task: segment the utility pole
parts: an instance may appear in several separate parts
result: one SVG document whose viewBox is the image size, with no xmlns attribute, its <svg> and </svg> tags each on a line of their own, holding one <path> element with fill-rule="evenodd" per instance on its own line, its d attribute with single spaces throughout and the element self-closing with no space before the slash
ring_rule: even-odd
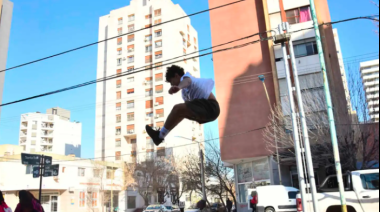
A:
<svg viewBox="0 0 380 212">
<path fill-rule="evenodd" d="M 315 177 L 313 161 L 312 156 L 310 145 L 309 133 L 307 125 L 303 103 L 303 99 L 299 80 L 298 73 L 293 45 L 292 37 L 291 39 L 290 37 L 289 43 L 289 47 L 291 58 L 292 65 L 293 69 L 293 73 L 296 91 L 298 99 L 298 106 L 301 124 L 304 144 L 306 161 L 307 166 L 308 170 L 309 178 L 311 189 L 313 203 L 314 211 L 316 212 L 320 212 L 318 204 L 317 190 Z M 290 26 L 288 22 L 286 24 L 286 31 L 290 31 Z"/>
<path fill-rule="evenodd" d="M 206 191 L 205 186 L 205 178 L 204 163 L 204 158 L 203 151 L 204 150 L 200 149 L 200 155 L 201 165 L 200 163 L 201 167 L 201 174 L 202 186 L 203 200 L 207 201 Z"/>
<path fill-rule="evenodd" d="M 288 55 L 285 40 L 287 42 L 289 34 L 283 34 L 285 30 L 282 24 L 280 24 L 279 27 L 280 36 L 284 36 L 281 41 L 283 57 L 285 66 L 286 78 L 288 89 L 288 94 L 290 106 L 290 110 L 292 121 L 293 135 L 293 139 L 295 143 L 295 151 L 297 164 L 297 168 L 299 179 L 300 187 L 300 191 L 302 198 L 302 204 L 305 206 L 307 205 L 307 199 L 305 179 L 303 168 L 302 151 L 300 143 L 300 138 L 298 125 L 297 118 L 297 114 L 295 110 L 295 105 L 293 95 L 293 89 L 289 67 L 288 59 L 289 57 Z M 308 211 L 306 206 L 304 208 L 304 212 Z"/>
<path fill-rule="evenodd" d="M 41 163 L 40 168 L 40 180 L 39 195 L 39 200 L 41 203 L 42 189 L 42 182 L 44 174 L 45 164 L 45 159 L 44 155 L 42 155 L 40 161 L 41 159 L 40 165 Z"/>
<path fill-rule="evenodd" d="M 270 99 L 265 82 L 265 76 L 260 74 L 259 79 L 262 81 L 267 98 L 271 111 L 273 115 L 273 119 L 272 122 L 274 133 L 274 137 L 276 148 L 277 160 L 279 176 L 280 185 L 283 185 L 282 177 L 281 166 L 279 152 L 278 147 L 277 132 L 275 124 L 275 118 L 274 114 L 275 114 L 272 106 L 271 103 Z"/>
<path fill-rule="evenodd" d="M 334 117 L 332 101 L 327 72 L 324 54 L 322 46 L 321 38 L 316 11 L 314 0 L 310 0 L 310 5 L 312 18 L 314 23 L 314 27 L 316 35 L 316 39 L 322 71 L 324 83 L 324 89 L 326 98 L 328 115 L 330 126 L 331 137 L 334 155 L 336 169 L 339 186 L 340 195 L 342 208 L 342 212 L 347 212 L 347 204 L 345 196 L 345 192 L 344 185 L 342 169 L 340 160 L 339 149 L 335 119 Z"/>
</svg>

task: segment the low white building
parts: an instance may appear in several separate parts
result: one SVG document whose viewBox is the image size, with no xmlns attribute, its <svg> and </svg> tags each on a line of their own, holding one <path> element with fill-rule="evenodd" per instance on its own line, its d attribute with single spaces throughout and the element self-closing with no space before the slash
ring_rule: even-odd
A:
<svg viewBox="0 0 380 212">
<path fill-rule="evenodd" d="M 39 112 L 22 114 L 21 117 L 20 126 L 19 145 L 22 146 L 24 151 L 32 153 L 37 152 L 48 152 L 63 155 L 74 155 L 77 157 L 81 157 L 81 138 L 82 124 L 78 122 L 70 122 L 70 111 L 59 108 L 52 108 L 47 110 L 46 114 L 39 113 Z"/>
<path fill-rule="evenodd" d="M 114 206 L 119 207 L 121 211 L 125 211 L 129 207 L 135 208 L 138 203 L 144 201 L 139 199 L 137 193 L 132 191 L 122 192 L 122 179 L 123 173 L 119 165 L 108 162 L 107 163 L 96 161 L 86 160 L 78 158 L 41 152 L 35 154 L 44 154 L 53 157 L 53 164 L 59 164 L 59 177 L 49 177 L 43 178 L 42 187 L 42 196 L 41 201 L 44 208 L 45 212 L 67 212 L 71 211 L 80 212 L 95 211 L 102 212 L 102 205 L 106 210 L 110 204 L 111 191 L 113 192 L 114 200 Z M 0 157 L 0 189 L 4 194 L 5 199 L 8 205 L 14 210 L 18 203 L 18 191 L 23 190 L 29 190 L 37 199 L 39 195 L 39 190 L 40 178 L 33 178 L 32 171 L 34 167 L 21 164 L 21 154 L 16 155 L 8 155 L 6 159 Z M 130 195 L 129 202 L 124 201 L 127 199 L 124 195 Z"/>
<path fill-rule="evenodd" d="M 361 75 L 363 82 L 364 88 L 366 93 L 366 97 L 368 105 L 369 114 L 373 122 L 379 122 L 379 60 L 377 59 L 378 60 L 369 61 L 361 63 L 360 66 Z"/>
</svg>

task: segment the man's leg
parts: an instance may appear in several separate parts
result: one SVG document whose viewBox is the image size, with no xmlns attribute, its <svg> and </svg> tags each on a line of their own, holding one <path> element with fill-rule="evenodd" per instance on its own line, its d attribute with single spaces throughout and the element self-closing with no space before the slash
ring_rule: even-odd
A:
<svg viewBox="0 0 380 212">
<path fill-rule="evenodd" d="M 182 103 L 174 106 L 166 121 L 164 127 L 160 130 L 162 131 L 155 131 L 148 126 L 147 127 L 147 132 L 157 146 L 162 143 L 162 142 L 172 129 L 174 129 L 181 121 L 187 117 L 191 117 L 193 115 L 191 110 L 187 108 L 186 104 Z"/>
</svg>

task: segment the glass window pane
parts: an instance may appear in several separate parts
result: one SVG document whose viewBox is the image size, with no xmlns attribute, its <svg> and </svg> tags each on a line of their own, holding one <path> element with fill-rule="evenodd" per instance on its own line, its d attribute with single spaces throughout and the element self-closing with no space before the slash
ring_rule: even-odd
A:
<svg viewBox="0 0 380 212">
<path fill-rule="evenodd" d="M 290 192 L 288 193 L 289 199 L 296 199 L 298 192 Z"/>
<path fill-rule="evenodd" d="M 304 45 L 306 45 L 307 56 L 308 55 L 314 55 L 315 54 L 314 51 L 314 44 L 312 43 L 308 43 Z"/>
<path fill-rule="evenodd" d="M 237 169 L 238 175 L 238 183 L 243 183 L 252 182 L 253 178 L 252 173 L 252 163 L 244 163 L 246 164 L 242 164 L 238 165 Z"/>
<path fill-rule="evenodd" d="M 238 186 L 239 188 L 239 195 L 240 203 L 247 203 L 248 201 L 247 196 L 248 198 L 248 190 L 246 185 L 244 184 L 242 184 Z"/>
<path fill-rule="evenodd" d="M 300 57 L 307 56 L 307 52 L 306 45 L 304 44 L 299 44 L 301 45 L 296 45 L 294 48 L 295 53 L 295 57 Z"/>
<path fill-rule="evenodd" d="M 375 174 L 371 174 L 361 175 L 362 183 L 364 189 L 369 190 L 379 190 L 379 174 L 377 173 Z"/>
</svg>

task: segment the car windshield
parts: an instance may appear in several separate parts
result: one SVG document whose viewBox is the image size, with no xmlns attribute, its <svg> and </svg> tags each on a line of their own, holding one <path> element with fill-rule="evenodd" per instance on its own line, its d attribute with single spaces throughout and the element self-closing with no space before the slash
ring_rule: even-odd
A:
<svg viewBox="0 0 380 212">
<path fill-rule="evenodd" d="M 161 206 L 155 205 L 157 206 L 148 206 L 147 210 L 157 210 L 161 209 Z"/>
<path fill-rule="evenodd" d="M 172 210 L 172 207 L 170 206 L 166 206 L 166 209 L 171 210 Z"/>
</svg>

